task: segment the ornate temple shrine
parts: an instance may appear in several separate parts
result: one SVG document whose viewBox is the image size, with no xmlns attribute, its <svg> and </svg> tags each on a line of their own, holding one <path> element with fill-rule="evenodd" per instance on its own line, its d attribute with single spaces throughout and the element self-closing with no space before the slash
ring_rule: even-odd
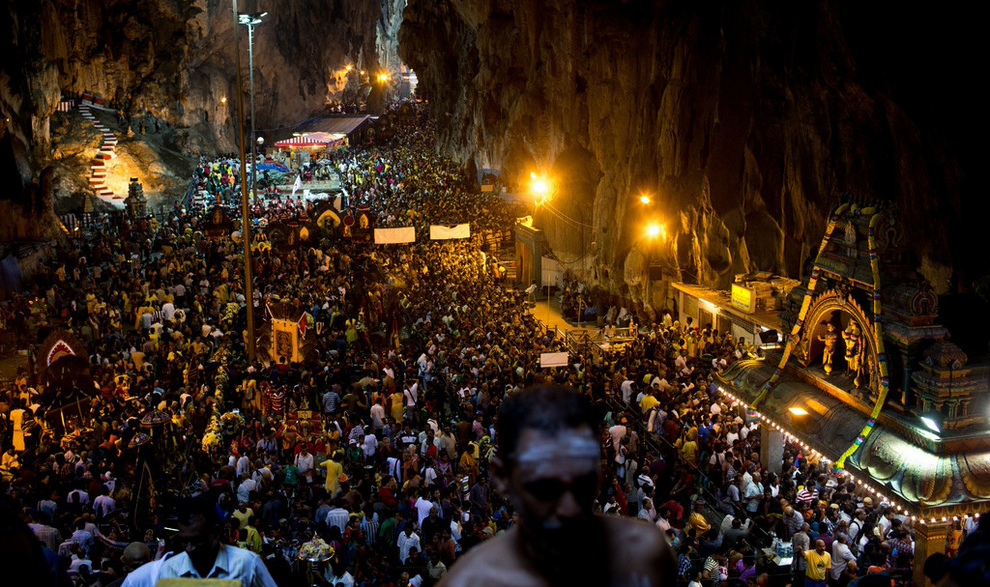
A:
<svg viewBox="0 0 990 587">
<path fill-rule="evenodd" d="M 948 330 L 937 323 L 938 299 L 927 280 L 916 271 L 904 242 L 905 236 L 894 209 L 843 204 L 833 213 L 807 280 L 792 290 L 780 316 L 791 334 L 782 352 L 770 352 L 765 359 L 739 361 L 720 375 L 722 392 L 751 406 L 771 426 L 764 426 L 763 458 L 769 467 L 780 463 L 784 436 L 789 436 L 844 468 L 861 486 L 892 503 L 901 514 L 913 520 L 917 542 L 916 561 L 924 561 L 928 554 L 944 550 L 945 533 L 952 518 L 990 510 L 990 363 L 971 364 L 965 352 L 952 342 Z"/>
</svg>

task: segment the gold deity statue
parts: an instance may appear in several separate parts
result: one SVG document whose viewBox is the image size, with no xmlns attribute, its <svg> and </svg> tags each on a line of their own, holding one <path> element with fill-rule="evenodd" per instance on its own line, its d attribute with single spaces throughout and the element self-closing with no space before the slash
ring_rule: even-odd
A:
<svg viewBox="0 0 990 587">
<path fill-rule="evenodd" d="M 863 353 L 861 336 L 858 324 L 851 319 L 846 329 L 842 334 L 843 339 L 845 343 L 845 358 L 848 370 L 853 376 L 853 383 L 857 389 L 860 385 L 860 377 L 862 369 L 861 358 Z"/>
<path fill-rule="evenodd" d="M 823 359 L 822 357 L 823 367 L 826 375 L 831 374 L 832 370 L 833 357 L 836 344 L 838 337 L 834 323 L 829 322 L 826 327 L 826 334 L 818 336 L 818 340 L 824 342 Z"/>
</svg>

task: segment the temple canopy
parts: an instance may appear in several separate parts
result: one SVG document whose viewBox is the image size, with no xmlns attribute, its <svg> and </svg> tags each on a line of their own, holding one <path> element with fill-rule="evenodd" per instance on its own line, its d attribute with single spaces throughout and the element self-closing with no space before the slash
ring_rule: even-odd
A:
<svg viewBox="0 0 990 587">
<path fill-rule="evenodd" d="M 346 135 L 335 133 L 313 132 L 281 140 L 275 143 L 275 147 L 284 148 L 316 146 L 325 146 L 336 141 L 343 139 Z"/>
</svg>

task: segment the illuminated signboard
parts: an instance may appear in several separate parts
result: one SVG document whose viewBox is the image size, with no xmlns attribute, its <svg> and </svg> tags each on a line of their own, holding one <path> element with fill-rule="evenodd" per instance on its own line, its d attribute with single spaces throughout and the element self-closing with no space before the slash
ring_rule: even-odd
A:
<svg viewBox="0 0 990 587">
<path fill-rule="evenodd" d="M 731 305 L 737 309 L 747 313 L 752 313 L 754 310 L 754 301 L 755 295 L 753 290 L 736 284 L 732 284 L 731 297 Z"/>
</svg>

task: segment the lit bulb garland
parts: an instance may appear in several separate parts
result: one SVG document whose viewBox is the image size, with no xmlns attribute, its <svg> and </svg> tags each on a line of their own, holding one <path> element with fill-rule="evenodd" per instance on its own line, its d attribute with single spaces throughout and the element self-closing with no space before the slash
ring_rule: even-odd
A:
<svg viewBox="0 0 990 587">
<path fill-rule="evenodd" d="M 787 440 L 796 444 L 826 463 L 833 462 L 820 452 L 813 448 L 791 433 L 786 428 L 752 407 L 747 408 L 755 413 L 763 423 L 780 432 Z M 858 479 L 851 473 L 834 466 L 834 468 L 845 473 L 849 479 L 877 498 L 888 502 L 905 515 L 909 516 L 910 512 L 905 505 L 897 502 L 887 494 L 870 486 L 868 482 Z M 719 385 L 718 391 L 730 400 L 732 405 L 745 404 L 743 400 Z M 916 519 L 916 515 L 912 515 L 912 519 Z M 920 523 L 925 523 L 922 517 Z"/>
</svg>

